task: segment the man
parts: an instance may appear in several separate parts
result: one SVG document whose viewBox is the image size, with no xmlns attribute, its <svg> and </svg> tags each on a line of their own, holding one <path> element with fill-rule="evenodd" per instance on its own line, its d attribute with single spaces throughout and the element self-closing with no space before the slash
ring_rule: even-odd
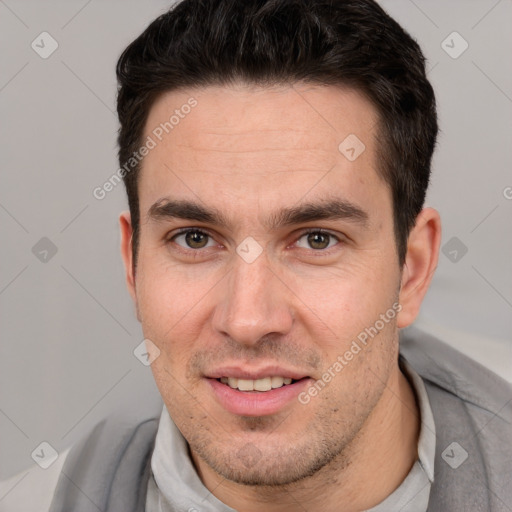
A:
<svg viewBox="0 0 512 512">
<path fill-rule="evenodd" d="M 373 1 L 185 0 L 153 22 L 125 51 L 118 62 L 119 157 L 131 211 L 121 214 L 122 251 L 128 284 L 145 337 L 153 374 L 165 405 L 160 417 L 132 425 L 109 422 L 101 425 L 68 455 L 50 510 L 243 511 L 511 511 L 510 387 L 491 373 L 436 340 L 417 332 L 399 341 L 400 330 L 413 324 L 436 267 L 441 233 L 439 213 L 423 207 L 437 131 L 435 101 L 418 44 Z"/>
</svg>

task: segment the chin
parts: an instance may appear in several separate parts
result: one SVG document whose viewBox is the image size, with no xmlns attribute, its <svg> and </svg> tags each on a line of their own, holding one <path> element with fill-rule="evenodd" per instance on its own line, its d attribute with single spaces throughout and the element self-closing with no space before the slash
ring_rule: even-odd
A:
<svg viewBox="0 0 512 512">
<path fill-rule="evenodd" d="M 262 451 L 252 443 L 248 443 L 235 452 L 219 457 L 219 451 L 214 454 L 211 450 L 199 456 L 213 469 L 224 478 L 235 483 L 248 486 L 271 487 L 292 485 L 312 476 L 334 460 L 342 458 L 342 454 L 331 451 L 315 449 L 310 445 L 275 448 L 267 445 Z"/>
</svg>

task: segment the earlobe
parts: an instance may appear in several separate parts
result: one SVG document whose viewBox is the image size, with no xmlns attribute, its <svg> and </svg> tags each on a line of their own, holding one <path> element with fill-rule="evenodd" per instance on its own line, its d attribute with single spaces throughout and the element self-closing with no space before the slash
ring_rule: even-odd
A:
<svg viewBox="0 0 512 512">
<path fill-rule="evenodd" d="M 398 316 L 398 327 L 403 328 L 413 323 L 419 312 L 421 304 L 428 289 L 437 266 L 439 249 L 441 238 L 441 226 L 440 217 L 437 211 L 431 208 L 426 208 L 421 211 L 416 220 L 416 224 L 409 234 L 406 258 L 403 270 L 399 298 L 402 308 Z"/>
<path fill-rule="evenodd" d="M 121 213 L 119 218 L 121 238 L 121 254 L 123 259 L 125 270 L 126 281 L 128 289 L 136 305 L 135 282 L 133 269 L 132 240 L 133 232 L 131 222 L 130 212 L 126 211 Z"/>
</svg>

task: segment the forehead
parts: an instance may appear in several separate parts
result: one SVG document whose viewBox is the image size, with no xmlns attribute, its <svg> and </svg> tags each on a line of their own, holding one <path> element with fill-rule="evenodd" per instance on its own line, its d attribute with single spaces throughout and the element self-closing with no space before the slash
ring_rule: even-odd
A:
<svg viewBox="0 0 512 512">
<path fill-rule="evenodd" d="M 339 191 L 344 199 L 355 202 L 379 203 L 390 198 L 388 188 L 377 171 L 376 138 L 377 113 L 372 104 L 358 91 L 338 87 L 298 84 L 262 88 L 240 84 L 231 86 L 212 86 L 199 89 L 180 90 L 164 93 L 151 108 L 145 127 L 144 140 L 153 139 L 156 146 L 144 158 L 139 185 L 140 202 L 142 215 L 163 196 L 212 203 L 218 208 L 226 206 L 248 209 L 254 205 L 271 209 L 295 204 L 303 199 L 310 201 Z"/>
</svg>

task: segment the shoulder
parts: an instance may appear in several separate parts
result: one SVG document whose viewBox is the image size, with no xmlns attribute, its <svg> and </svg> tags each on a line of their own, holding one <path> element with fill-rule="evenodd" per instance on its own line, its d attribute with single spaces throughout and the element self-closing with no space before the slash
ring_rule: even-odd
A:
<svg viewBox="0 0 512 512">
<path fill-rule="evenodd" d="M 400 353 L 420 376 L 424 382 L 434 419 L 436 440 L 434 482 L 430 498 L 432 510 L 462 510 L 464 504 L 464 510 L 502 510 L 503 505 L 512 506 L 512 476 L 510 469 L 512 452 L 512 385 L 485 367 L 435 337 L 415 329 L 409 329 L 401 334 Z"/>
<path fill-rule="evenodd" d="M 0 483 L 0 512 L 46 512 L 56 510 L 70 510 L 87 496 L 93 498 L 94 503 L 106 503 L 114 479 L 116 485 L 130 484 L 128 478 L 136 479 L 139 475 L 141 466 L 145 464 L 152 449 L 158 426 L 162 404 L 149 415 L 112 415 L 99 422 L 71 447 L 60 453 L 57 459 L 51 466 L 44 470 L 35 465 Z"/>
<path fill-rule="evenodd" d="M 56 461 L 47 469 L 43 469 L 35 465 L 7 479 L 0 482 L 0 512 L 47 512 L 49 509 L 60 474 L 70 449 L 68 449 L 60 453 Z"/>
<path fill-rule="evenodd" d="M 475 411 L 479 410 L 497 417 L 499 422 L 503 422 L 508 425 L 512 425 L 512 385 L 508 382 L 484 366 L 453 348 L 443 341 L 429 334 L 414 328 L 409 328 L 400 332 L 400 352 L 422 378 L 427 385 L 434 386 L 446 394 L 465 402 L 470 410 Z"/>
<path fill-rule="evenodd" d="M 145 485 L 162 407 L 153 415 L 144 417 L 124 416 L 111 416 L 101 422 L 86 436 L 72 448 L 67 458 L 55 490 L 50 510 L 54 512 L 66 511 L 71 509 L 80 510 L 87 510 L 91 501 L 101 510 L 106 510 L 115 502 L 117 509 L 127 511 L 136 510 L 145 495 Z"/>
</svg>

